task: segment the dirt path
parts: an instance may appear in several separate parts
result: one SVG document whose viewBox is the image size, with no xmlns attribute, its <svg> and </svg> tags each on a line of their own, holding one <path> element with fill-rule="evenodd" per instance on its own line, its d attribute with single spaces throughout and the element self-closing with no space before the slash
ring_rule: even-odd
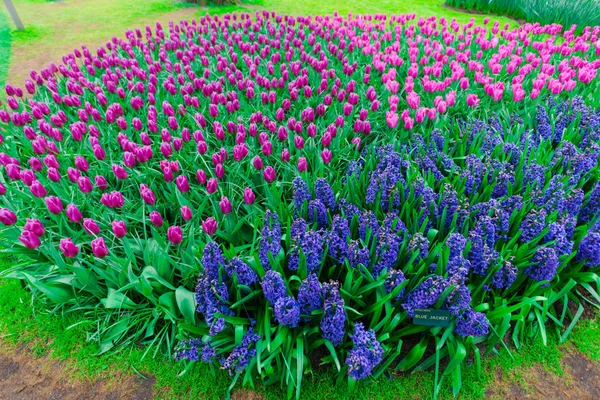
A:
<svg viewBox="0 0 600 400">
<path fill-rule="evenodd" d="M 45 356 L 38 358 L 32 355 L 27 349 L 7 347 L 0 341 L 0 400 L 37 400 L 41 399 L 64 400 L 77 400 L 81 399 L 100 400 L 146 400 L 153 399 L 155 378 L 147 374 L 146 380 L 134 374 L 114 371 L 110 380 L 106 379 L 95 381 L 74 381 L 69 379 L 69 368 L 64 364 Z M 563 348 L 561 364 L 564 375 L 549 372 L 543 365 L 538 364 L 508 372 L 496 370 L 496 379 L 486 392 L 486 398 L 507 400 L 536 399 L 542 400 L 565 399 L 587 400 L 600 399 L 600 364 L 590 360 L 571 346 Z M 252 391 L 240 390 L 233 393 L 232 400 L 262 400 L 263 396 Z"/>
</svg>

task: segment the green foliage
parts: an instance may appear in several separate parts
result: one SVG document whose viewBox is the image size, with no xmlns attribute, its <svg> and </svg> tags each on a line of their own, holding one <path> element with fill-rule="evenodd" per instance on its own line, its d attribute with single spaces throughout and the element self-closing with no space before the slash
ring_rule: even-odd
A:
<svg viewBox="0 0 600 400">
<path fill-rule="evenodd" d="M 530 22 L 538 22 L 543 25 L 555 23 L 561 24 L 566 30 L 575 24 L 580 32 L 585 26 L 592 26 L 600 25 L 600 2 L 597 0 L 446 0 L 446 4 L 450 6 L 463 9 L 472 10 L 483 13 L 491 13 L 508 16 Z"/>
<path fill-rule="evenodd" d="M 10 58 L 11 40 L 10 28 L 8 18 L 4 13 L 5 12 L 0 12 L 0 87 L 4 87 L 7 78 Z M 0 98 L 4 96 L 3 93 Z"/>
</svg>

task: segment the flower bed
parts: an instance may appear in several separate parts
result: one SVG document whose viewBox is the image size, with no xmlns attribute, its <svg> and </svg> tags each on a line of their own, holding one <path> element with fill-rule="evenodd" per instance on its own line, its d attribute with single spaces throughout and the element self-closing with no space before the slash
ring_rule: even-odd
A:
<svg viewBox="0 0 600 400">
<path fill-rule="evenodd" d="M 124 342 L 139 342 L 171 351 L 178 339 L 174 358 L 217 364 L 245 384 L 277 382 L 299 396 L 303 376 L 319 364 L 331 365 L 352 387 L 357 379 L 377 379 L 388 372 L 439 367 L 440 358 L 450 358 L 439 379 L 451 378 L 455 392 L 460 391 L 460 375 L 468 357 L 480 363 L 479 343 L 490 351 L 511 339 L 518 347 L 525 336 L 546 335 L 547 323 L 554 325 L 564 340 L 583 312 L 583 303 L 599 305 L 598 289 L 600 112 L 593 94 L 600 65 L 599 27 L 585 29 L 580 37 L 557 26 L 525 25 L 515 30 L 407 16 L 291 17 L 264 12 L 251 19 L 247 14 L 207 18 L 127 33 L 127 40 L 114 38 L 94 54 L 84 47 L 63 58 L 63 64 L 33 73 L 24 90 L 7 86 L 7 109 L 1 110 L 0 245 L 20 258 L 3 276 L 21 279 L 51 307 L 83 312 L 97 322 L 102 352 Z M 416 324 L 415 313 L 434 309 L 446 314 L 447 326 Z"/>
</svg>

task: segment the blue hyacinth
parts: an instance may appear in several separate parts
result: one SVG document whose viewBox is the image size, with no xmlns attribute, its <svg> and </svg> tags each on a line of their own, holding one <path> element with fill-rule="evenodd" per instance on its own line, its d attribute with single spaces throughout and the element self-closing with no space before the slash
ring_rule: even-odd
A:
<svg viewBox="0 0 600 400">
<path fill-rule="evenodd" d="M 339 283 L 335 281 L 323 284 L 321 294 L 323 300 L 323 305 L 324 315 L 321 321 L 320 326 L 323 337 L 331 341 L 334 346 L 336 346 L 342 343 L 345 333 L 345 328 L 346 316 L 344 308 L 344 300 L 341 298 L 339 290 Z"/>
<path fill-rule="evenodd" d="M 355 380 L 361 380 L 371 375 L 374 368 L 383 361 L 383 357 L 384 351 L 382 346 L 377 340 L 374 330 L 365 331 L 364 327 L 362 323 L 356 323 L 354 327 L 354 332 L 351 336 L 354 346 L 350 351 L 346 360 L 346 364 L 348 367 L 348 373 L 351 378 Z"/>
</svg>

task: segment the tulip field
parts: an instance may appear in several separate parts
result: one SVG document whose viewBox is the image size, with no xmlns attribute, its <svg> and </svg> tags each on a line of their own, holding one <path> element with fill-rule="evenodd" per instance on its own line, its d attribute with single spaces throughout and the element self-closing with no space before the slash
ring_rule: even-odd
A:
<svg viewBox="0 0 600 400">
<path fill-rule="evenodd" d="M 515 28 L 486 19 L 482 25 L 411 14 L 296 16 L 260 11 L 212 16 L 127 31 L 123 38 L 114 37 L 95 51 L 83 46 L 39 71 L 33 71 L 22 87 L 6 85 L 6 99 L 0 107 L 0 247 L 17 260 L 2 276 L 22 281 L 49 311 L 77 313 L 94 322 L 101 353 L 141 344 L 153 354 L 168 353 L 183 372 L 202 362 L 230 373 L 231 388 L 269 383 L 282 387 L 288 398 L 301 398 L 304 377 L 323 368 L 336 374 L 331 385 L 344 383 L 351 392 L 357 381 L 379 381 L 401 371 L 436 370 L 435 393 L 448 381 L 458 395 L 466 369 L 481 369 L 482 357 L 504 347 L 520 347 L 529 338 L 555 334 L 564 342 L 587 308 L 600 308 L 600 94 L 600 26 L 580 28 L 527 23 Z M 444 314 L 444 324 L 420 324 L 423 311 Z"/>
</svg>

